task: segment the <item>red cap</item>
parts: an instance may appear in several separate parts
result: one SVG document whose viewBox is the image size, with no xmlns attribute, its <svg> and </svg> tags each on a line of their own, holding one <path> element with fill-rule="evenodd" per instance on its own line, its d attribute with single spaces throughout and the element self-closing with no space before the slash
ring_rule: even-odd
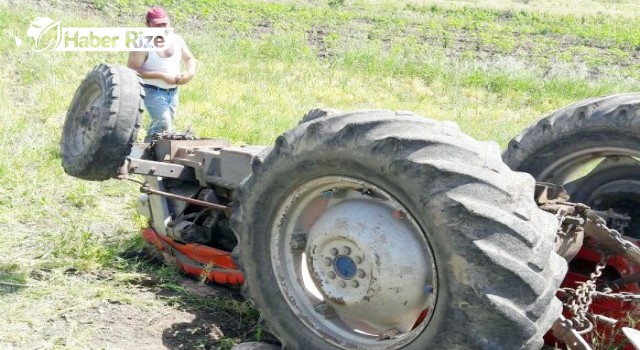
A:
<svg viewBox="0 0 640 350">
<path fill-rule="evenodd" d="M 157 24 L 168 23 L 169 21 L 169 17 L 167 11 L 160 7 L 152 7 L 147 11 L 146 16 L 146 20 L 151 24 Z"/>
</svg>

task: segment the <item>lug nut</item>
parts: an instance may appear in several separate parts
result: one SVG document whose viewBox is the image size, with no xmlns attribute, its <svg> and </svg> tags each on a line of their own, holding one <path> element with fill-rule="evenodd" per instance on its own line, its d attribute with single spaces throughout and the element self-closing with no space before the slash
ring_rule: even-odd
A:
<svg viewBox="0 0 640 350">
<path fill-rule="evenodd" d="M 354 259 L 354 262 L 357 264 L 361 264 L 363 260 L 360 256 L 356 256 Z"/>
<path fill-rule="evenodd" d="M 331 266 L 333 262 L 333 259 L 326 257 L 324 260 L 325 267 L 326 266 Z"/>
<path fill-rule="evenodd" d="M 342 248 L 342 254 L 345 255 L 349 255 L 351 253 L 351 249 L 348 247 L 346 246 Z"/>
<path fill-rule="evenodd" d="M 366 275 L 364 271 L 360 269 L 358 270 L 357 271 L 357 276 L 360 278 L 364 278 Z"/>
<path fill-rule="evenodd" d="M 346 286 L 346 282 L 344 280 L 340 280 L 338 283 L 338 286 L 341 288 L 345 288 Z"/>
<path fill-rule="evenodd" d="M 352 280 L 351 282 L 351 286 L 355 288 L 359 287 L 359 282 L 355 280 Z"/>
<path fill-rule="evenodd" d="M 327 273 L 327 277 L 330 279 L 334 279 L 336 278 L 336 274 L 332 271 L 330 271 Z"/>
<path fill-rule="evenodd" d="M 338 255 L 338 250 L 335 248 L 331 248 L 329 252 L 331 255 L 336 256 Z"/>
</svg>

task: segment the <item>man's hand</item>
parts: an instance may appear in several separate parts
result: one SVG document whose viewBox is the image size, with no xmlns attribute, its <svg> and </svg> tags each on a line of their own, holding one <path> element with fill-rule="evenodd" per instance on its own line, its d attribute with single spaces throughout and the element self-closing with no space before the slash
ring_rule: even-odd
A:
<svg viewBox="0 0 640 350">
<path fill-rule="evenodd" d="M 185 65 L 185 70 L 181 79 L 176 82 L 177 85 L 183 85 L 187 83 L 194 77 L 196 73 L 197 63 L 195 58 L 184 41 L 182 43 L 182 59 Z"/>
<path fill-rule="evenodd" d="M 160 73 L 161 75 L 161 79 L 168 84 L 173 85 L 177 84 L 180 79 L 180 76 L 173 76 L 169 74 L 165 73 Z"/>
<path fill-rule="evenodd" d="M 194 76 L 195 75 L 189 72 L 185 72 L 179 79 L 177 79 L 175 84 L 178 85 L 183 85 L 190 81 Z"/>
</svg>

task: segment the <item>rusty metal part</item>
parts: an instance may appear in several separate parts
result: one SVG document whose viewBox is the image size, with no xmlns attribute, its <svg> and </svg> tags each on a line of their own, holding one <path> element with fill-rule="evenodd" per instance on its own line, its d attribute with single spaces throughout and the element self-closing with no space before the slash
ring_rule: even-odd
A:
<svg viewBox="0 0 640 350">
<path fill-rule="evenodd" d="M 218 148 L 218 149 L 231 146 L 229 140 L 219 139 L 177 139 L 163 138 L 156 141 L 153 146 L 153 160 L 160 161 L 172 161 L 177 157 L 184 156 L 186 150 L 192 150 L 199 147 Z"/>
<path fill-rule="evenodd" d="M 584 242 L 584 230 L 580 224 L 579 218 L 572 216 L 559 217 L 560 229 L 557 235 L 557 239 L 555 243 L 554 250 L 568 261 L 571 261 L 578 253 Z"/>
<path fill-rule="evenodd" d="M 153 176 L 197 182 L 203 187 L 218 186 L 229 189 L 236 189 L 240 184 L 251 172 L 251 168 L 254 161 L 267 147 L 261 146 L 242 146 L 238 147 L 230 146 L 229 140 L 219 139 L 192 139 L 189 135 L 173 134 L 162 134 L 151 143 L 134 144 L 131 153 L 123 165 L 118 169 L 117 178 L 124 179 L 131 173 L 149 176 Z"/>
<path fill-rule="evenodd" d="M 150 159 L 150 148 L 148 143 L 133 143 L 132 147 L 129 155 L 118 169 L 116 178 L 119 180 L 123 180 L 128 179 L 128 175 L 130 174 L 130 167 L 131 159 Z"/>
<path fill-rule="evenodd" d="M 560 202 L 564 202 L 569 200 L 569 195 L 566 191 L 563 186 L 545 182 L 536 182 L 534 195 L 537 203 L 539 204 Z"/>
<path fill-rule="evenodd" d="M 536 183 L 535 199 L 540 208 L 556 215 L 559 220 L 560 227 L 555 247 L 557 253 L 569 260 L 573 258 L 583 243 L 582 235 L 593 238 L 599 249 L 614 254 L 621 254 L 632 262 L 640 265 L 640 248 L 624 238 L 621 233 L 606 226 L 606 221 L 598 216 L 596 212 L 586 205 L 567 201 L 568 195 L 562 186 L 546 183 Z"/>
<path fill-rule="evenodd" d="M 562 186 L 548 183 L 538 182 L 535 188 L 535 199 L 540 208 L 548 212 L 552 213 L 558 218 L 559 226 L 554 248 L 555 252 L 570 262 L 578 253 L 583 244 L 584 238 L 584 230 L 582 226 L 584 224 L 584 220 L 581 216 L 577 215 L 576 208 L 568 202 L 569 196 Z"/>
<path fill-rule="evenodd" d="M 591 332 L 595 327 L 592 321 L 608 324 L 615 323 L 615 320 L 590 312 L 590 306 L 595 298 L 607 298 L 625 301 L 640 301 L 640 296 L 628 293 L 611 293 L 610 286 L 617 286 L 640 281 L 640 273 L 627 276 L 597 289 L 596 282 L 607 265 L 608 257 L 614 255 L 621 255 L 628 259 L 631 263 L 640 265 L 640 249 L 617 231 L 607 227 L 607 222 L 595 211 L 586 205 L 569 202 L 569 197 L 562 186 L 545 183 L 536 183 L 535 199 L 540 208 L 555 215 L 558 219 L 559 226 L 555 250 L 567 260 L 571 260 L 582 247 L 584 236 L 589 237 L 589 245 L 596 250 L 601 252 L 602 258 L 586 281 L 579 285 L 576 289 L 564 288 L 560 290 L 565 296 L 563 303 L 573 316 L 571 319 L 559 318 L 553 326 L 552 331 L 555 336 L 566 343 L 569 349 L 592 349 L 581 335 Z M 627 218 L 613 212 L 604 212 L 606 216 L 622 220 Z"/>
<path fill-rule="evenodd" d="M 551 329 L 551 331 L 557 339 L 562 341 L 566 344 L 568 349 L 573 350 L 592 350 L 592 348 L 577 330 L 573 328 L 572 323 L 561 315 L 555 322 Z"/>
<path fill-rule="evenodd" d="M 216 152 L 208 150 L 196 150 L 196 155 L 200 154 L 204 160 L 201 181 L 205 183 L 218 184 L 224 187 L 237 188 L 244 179 L 251 173 L 252 163 L 254 160 L 266 147 L 262 146 L 244 146 L 242 147 L 225 147 Z"/>
<path fill-rule="evenodd" d="M 590 307 L 593 301 L 594 295 L 596 291 L 596 281 L 602 274 L 603 269 L 607 266 L 608 256 L 604 255 L 596 266 L 594 272 L 591 273 L 588 280 L 582 283 L 575 291 L 573 296 L 564 304 L 568 304 L 569 309 L 574 316 L 570 321 L 575 329 L 581 334 L 585 334 L 593 330 L 593 324 L 587 316 Z"/>
<path fill-rule="evenodd" d="M 614 254 L 622 254 L 633 263 L 640 265 L 640 249 L 622 236 L 617 230 L 609 229 L 606 225 L 606 221 L 598 216 L 595 211 L 584 205 L 576 205 L 579 209 L 580 213 L 586 220 L 584 226 L 585 234 L 590 237 L 594 238 L 602 247 Z"/>
<path fill-rule="evenodd" d="M 222 205 L 200 200 L 171 193 L 157 190 L 151 188 L 148 184 L 144 184 L 140 189 L 141 192 L 148 194 L 152 194 L 162 196 L 168 198 L 179 200 L 195 205 L 213 209 L 222 211 L 229 215 L 231 211 L 230 207 Z"/>
<path fill-rule="evenodd" d="M 194 170 L 193 168 L 178 164 L 177 164 L 146 160 L 128 158 L 128 172 L 138 174 L 155 176 L 190 181 L 196 181 Z"/>
<path fill-rule="evenodd" d="M 640 302 L 640 295 L 626 292 L 613 293 L 611 292 L 603 292 L 597 291 L 593 294 L 594 298 L 602 298 L 615 299 L 619 301 L 628 302 Z"/>
</svg>

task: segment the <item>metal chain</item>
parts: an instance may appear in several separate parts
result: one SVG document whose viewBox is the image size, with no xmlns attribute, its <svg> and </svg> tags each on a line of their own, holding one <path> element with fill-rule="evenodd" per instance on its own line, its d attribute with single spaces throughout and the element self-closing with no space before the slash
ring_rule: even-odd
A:
<svg viewBox="0 0 640 350">
<path fill-rule="evenodd" d="M 640 302 L 640 294 L 635 294 L 627 292 L 623 292 L 615 293 L 605 291 L 604 292 L 597 291 L 593 293 L 594 298 L 603 298 L 614 299 L 625 302 Z"/>
<path fill-rule="evenodd" d="M 620 254 L 627 256 L 635 263 L 639 263 L 637 248 L 633 243 L 624 238 L 620 231 L 607 227 L 607 222 L 595 212 L 586 205 L 547 199 L 540 204 L 541 209 L 554 213 L 558 221 L 558 235 L 562 237 L 581 230 L 590 222 L 596 226 L 594 237 L 597 244 L 592 248 L 598 250 L 602 258 L 596 265 L 594 270 L 585 282 L 579 282 L 577 288 L 562 288 L 558 291 L 564 294 L 563 303 L 566 309 L 574 316 L 567 320 L 567 325 L 579 334 L 585 334 L 591 332 L 594 328 L 594 322 L 602 322 L 611 323 L 612 319 L 594 314 L 589 310 L 595 298 L 606 298 L 618 300 L 622 302 L 640 302 L 640 294 L 636 294 L 624 292 L 613 293 L 608 287 L 598 291 L 596 282 L 601 276 L 610 256 Z M 605 217 L 622 220 L 627 218 L 618 217 L 611 213 L 605 213 Z M 616 228 L 624 229 L 625 225 L 619 224 Z"/>
<path fill-rule="evenodd" d="M 592 293 L 592 298 L 595 299 L 603 298 L 606 299 L 612 299 L 617 300 L 623 302 L 640 302 L 640 294 L 635 294 L 627 292 L 623 292 L 613 293 L 608 288 L 603 291 L 596 291 Z M 560 292 L 568 296 L 567 300 L 573 300 L 576 296 L 576 290 L 572 288 L 560 288 Z M 572 304 L 568 301 L 564 303 L 568 307 Z"/>
<path fill-rule="evenodd" d="M 574 317 L 568 320 L 575 329 L 581 334 L 585 334 L 593 331 L 593 323 L 594 315 L 588 311 L 595 298 L 606 298 L 613 299 L 625 302 L 640 302 L 640 295 L 631 293 L 623 292 L 613 293 L 608 287 L 601 291 L 596 290 L 596 282 L 597 278 L 601 277 L 603 271 L 607 264 L 610 254 L 606 252 L 600 251 L 602 257 L 595 267 L 594 271 L 590 275 L 588 280 L 581 283 L 576 289 L 568 288 L 561 288 L 561 292 L 569 296 L 564 303 Z M 608 234 L 618 242 L 620 246 L 628 250 L 632 243 L 625 239 L 618 231 L 608 228 L 604 220 L 598 219 L 596 224 L 607 229 Z"/>
<path fill-rule="evenodd" d="M 568 213 L 568 209 L 566 208 L 562 208 L 556 212 L 556 217 L 558 221 L 558 233 L 564 235 L 566 235 L 573 229 L 573 225 L 571 225 L 566 229 L 563 230 L 564 221 L 566 220 Z"/>
<path fill-rule="evenodd" d="M 599 217 L 597 217 L 596 222 L 597 226 L 606 229 L 609 235 L 615 239 L 619 245 L 625 249 L 629 249 L 634 245 L 630 241 L 624 238 L 622 234 L 618 231 L 614 229 L 608 227 L 605 220 Z"/>
<path fill-rule="evenodd" d="M 588 333 L 593 329 L 593 325 L 587 316 L 588 316 L 589 308 L 593 301 L 594 296 L 598 293 L 596 290 L 596 280 L 601 276 L 603 271 L 607 264 L 608 259 L 608 255 L 603 255 L 603 256 L 596 266 L 594 272 L 591 273 L 588 280 L 584 282 L 578 282 L 581 284 L 574 290 L 565 287 L 562 291 L 570 295 L 570 301 L 566 302 L 565 304 L 570 310 L 574 317 L 570 319 L 570 321 L 575 329 L 581 334 Z"/>
</svg>

